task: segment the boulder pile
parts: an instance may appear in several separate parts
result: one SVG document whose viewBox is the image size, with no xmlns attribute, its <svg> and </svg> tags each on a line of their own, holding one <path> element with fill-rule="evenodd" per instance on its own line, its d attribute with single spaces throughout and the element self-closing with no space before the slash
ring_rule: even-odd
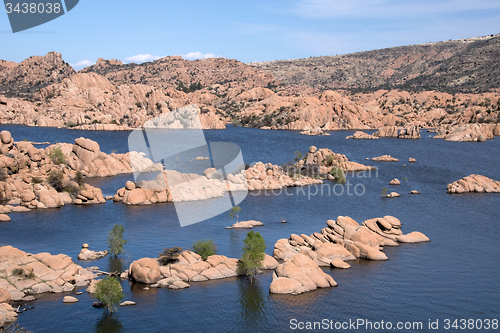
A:
<svg viewBox="0 0 500 333">
<path fill-rule="evenodd" d="M 95 279 L 96 275 L 90 269 L 85 269 L 74 263 L 70 257 L 64 254 L 52 255 L 48 253 L 29 254 L 11 246 L 4 246 L 0 248 L 0 290 L 7 290 L 8 294 L 4 291 L 0 291 L 0 299 L 7 299 L 13 301 L 27 301 L 35 299 L 29 296 L 48 292 L 55 293 L 60 293 L 74 290 L 76 286 L 85 286 Z"/>
<path fill-rule="evenodd" d="M 458 125 L 450 125 L 438 128 L 438 134 L 433 137 L 435 138 L 439 138 L 443 139 L 447 141 L 466 142 L 485 142 L 483 141 L 494 139 L 495 136 L 500 134 L 500 126 L 497 124 L 474 124 L 469 124 L 457 126 Z"/>
<path fill-rule="evenodd" d="M 382 218 L 375 218 L 364 221 L 361 225 L 351 218 L 346 216 L 339 216 L 336 221 L 332 220 L 327 220 L 327 227 L 309 236 L 304 234 L 299 235 L 293 234 L 287 239 L 280 239 L 275 243 L 273 256 L 280 261 L 289 258 L 298 253 L 308 256 L 320 266 L 331 266 L 334 259 L 339 259 L 346 261 L 361 258 L 372 260 L 388 260 L 387 256 L 382 252 L 383 246 L 397 246 L 401 243 L 413 243 L 430 241 L 423 233 L 415 232 L 405 235 L 401 232 L 401 222 L 393 216 L 386 216 Z"/>
<path fill-rule="evenodd" d="M 447 185 L 447 193 L 458 194 L 473 192 L 477 192 L 479 193 L 483 192 L 490 193 L 500 193 L 500 181 L 496 181 L 481 175 L 473 174 Z"/>
<path fill-rule="evenodd" d="M 213 255 L 208 257 L 204 262 L 199 255 L 191 251 L 186 250 L 181 252 L 176 262 L 163 266 L 159 265 L 156 259 L 144 258 L 133 262 L 130 267 L 128 273 L 130 278 L 134 281 L 148 284 L 152 284 L 152 287 L 167 287 L 170 289 L 183 289 L 190 286 L 187 282 L 199 282 L 234 277 L 238 275 L 238 259 L 231 258 L 221 255 Z M 278 262 L 271 256 L 265 255 L 262 269 L 273 269 L 278 266 Z"/>
<path fill-rule="evenodd" d="M 93 251 L 89 250 L 89 245 L 86 243 L 82 245 L 82 247 L 81 251 L 78 256 L 78 260 L 87 261 L 92 260 L 96 260 L 104 257 L 108 255 L 108 251 L 107 250 L 101 251 Z"/>
<path fill-rule="evenodd" d="M 399 162 L 399 159 L 393 157 L 389 155 L 383 155 L 381 156 L 380 156 L 372 158 L 373 161 L 392 162 Z"/>
<path fill-rule="evenodd" d="M 250 229 L 256 226 L 263 226 L 263 223 L 259 221 L 251 220 L 247 221 L 243 221 L 235 223 L 230 227 L 226 227 L 226 229 Z"/>
<path fill-rule="evenodd" d="M 318 149 L 314 146 L 311 146 L 304 160 L 300 160 L 296 165 L 300 167 L 306 166 L 307 164 L 312 165 L 318 165 L 320 174 L 328 173 L 333 166 L 337 166 L 346 172 L 355 172 L 360 171 L 375 170 L 375 168 L 371 166 L 366 166 L 357 162 L 349 161 L 345 155 L 341 154 L 335 153 L 329 149 L 325 148 Z"/>
<path fill-rule="evenodd" d="M 84 204 L 105 203 L 102 191 L 81 181 L 83 177 L 108 176 L 132 172 L 131 161 L 136 165 L 142 167 L 141 172 L 154 170 L 158 168 L 150 160 L 135 152 L 124 154 L 112 154 L 108 155 L 100 151 L 98 143 L 89 139 L 77 138 L 74 144 L 58 143 L 43 149 L 36 149 L 31 142 L 24 141 L 15 143 L 9 131 L 1 131 L 0 136 L 0 195 L 0 200 L 8 200 L 10 205 L 21 205 L 29 209 L 53 208 L 60 207 L 67 203 Z M 14 208 L 8 208 L 11 212 Z"/>
<path fill-rule="evenodd" d="M 371 135 L 361 131 L 356 131 L 353 135 L 345 137 L 347 138 L 345 139 L 377 139 L 380 137 L 373 135 Z"/>
<path fill-rule="evenodd" d="M 314 290 L 320 288 L 334 287 L 338 285 L 331 276 L 327 274 L 320 268 L 316 262 L 312 260 L 309 256 L 298 253 L 286 259 L 285 262 L 277 266 L 273 273 L 273 280 L 270 286 L 270 292 L 280 294 L 298 294 Z"/>
</svg>

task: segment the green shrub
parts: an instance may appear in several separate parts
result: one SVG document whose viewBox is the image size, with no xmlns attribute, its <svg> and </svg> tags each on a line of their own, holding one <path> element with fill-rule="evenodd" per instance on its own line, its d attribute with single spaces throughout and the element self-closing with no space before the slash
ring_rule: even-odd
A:
<svg viewBox="0 0 500 333">
<path fill-rule="evenodd" d="M 84 178 L 81 172 L 79 171 L 77 171 L 75 175 L 75 176 L 74 180 L 79 184 L 77 185 L 81 186 L 85 183 Z"/>
<path fill-rule="evenodd" d="M 123 239 L 124 230 L 123 226 L 119 224 L 115 224 L 108 236 L 107 240 L 109 252 L 110 254 L 115 256 L 116 257 L 117 255 L 125 253 L 124 248 L 124 247 L 127 242 L 127 241 Z"/>
<path fill-rule="evenodd" d="M 43 180 L 39 177 L 32 177 L 31 181 L 32 181 L 33 184 L 38 184 L 43 182 Z"/>
<path fill-rule="evenodd" d="M 109 312 L 114 312 L 116 309 L 116 305 L 120 304 L 121 301 L 124 297 L 120 283 L 118 280 L 110 276 L 109 276 L 97 282 L 95 292 L 95 296 L 103 305 Z"/>
<path fill-rule="evenodd" d="M 49 154 L 50 159 L 52 160 L 54 164 L 58 165 L 62 164 L 66 164 L 66 157 L 62 151 L 62 149 L 60 148 L 54 148 Z"/>
<path fill-rule="evenodd" d="M 66 127 L 70 128 L 78 126 L 78 124 L 74 122 L 69 121 L 71 122 L 66 122 L 65 125 Z"/>
<path fill-rule="evenodd" d="M 12 271 L 12 275 L 17 276 L 23 276 L 24 274 L 24 269 L 20 268 L 17 268 Z"/>
<path fill-rule="evenodd" d="M 327 155 L 324 160 L 325 161 L 327 162 L 326 166 L 332 166 L 333 164 L 333 162 L 334 160 L 332 155 Z"/>
<path fill-rule="evenodd" d="M 330 173 L 334 178 L 335 176 L 335 181 L 339 183 L 345 183 L 346 181 L 346 179 L 344 171 L 342 168 L 338 167 L 338 165 L 336 165 L 331 168 Z"/>
<path fill-rule="evenodd" d="M 71 194 L 79 194 L 80 190 L 80 188 L 72 185 L 66 185 L 63 191 L 68 193 Z"/>
<path fill-rule="evenodd" d="M 61 192 L 63 191 L 65 187 L 63 183 L 63 177 L 64 175 L 62 171 L 58 171 L 54 170 L 50 172 L 48 177 L 47 180 L 50 186 L 52 186 L 57 192 Z"/>
<path fill-rule="evenodd" d="M 243 253 L 238 265 L 238 273 L 249 277 L 253 279 L 262 265 L 265 256 L 265 252 L 266 246 L 264 238 L 257 232 L 250 231 L 247 235 L 244 241 Z"/>
<path fill-rule="evenodd" d="M 163 252 L 159 254 L 158 259 L 159 257 L 159 260 L 162 265 L 166 265 L 170 263 L 175 262 L 178 258 L 183 249 L 181 248 L 183 247 L 175 247 L 173 248 L 165 248 Z"/>
<path fill-rule="evenodd" d="M 208 256 L 215 255 L 217 251 L 216 246 L 213 242 L 213 240 L 199 240 L 194 243 L 193 242 L 192 248 L 193 252 L 194 252 L 201 256 L 203 260 L 206 260 Z"/>
</svg>

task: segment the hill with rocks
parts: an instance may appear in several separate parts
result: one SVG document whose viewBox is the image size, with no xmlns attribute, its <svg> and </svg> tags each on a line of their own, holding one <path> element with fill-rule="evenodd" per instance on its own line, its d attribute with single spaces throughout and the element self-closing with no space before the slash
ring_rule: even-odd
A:
<svg viewBox="0 0 500 333">
<path fill-rule="evenodd" d="M 255 63 L 251 63 L 253 67 L 270 72 L 278 79 L 287 84 L 297 84 L 320 89 L 345 89 L 356 92 L 398 89 L 414 92 L 434 90 L 450 93 L 481 93 L 491 91 L 497 91 L 500 86 L 500 65 L 498 61 L 500 54 L 500 34 L 482 37 L 396 47 L 336 56 L 313 57 L 304 59 L 283 60 Z"/>
<path fill-rule="evenodd" d="M 439 128 L 440 137 L 446 136 L 458 127 L 479 124 L 479 129 L 488 131 L 483 136 L 488 139 L 499 121 L 500 99 L 497 58 L 499 35 L 479 38 L 401 47 L 342 56 L 304 59 L 256 64 L 246 64 L 236 60 L 219 58 L 190 61 L 173 56 L 141 64 L 124 64 L 120 61 L 99 59 L 96 64 L 76 72 L 64 61 L 59 53 L 51 52 L 42 57 L 31 57 L 18 64 L 0 60 L 0 123 L 96 130 L 130 130 L 144 125 L 146 121 L 184 106 L 196 104 L 202 127 L 206 129 L 223 129 L 229 124 L 266 129 L 300 130 L 315 134 L 330 130 L 347 129 L 377 129 L 396 126 L 396 131 L 415 126 L 422 128 Z"/>
</svg>

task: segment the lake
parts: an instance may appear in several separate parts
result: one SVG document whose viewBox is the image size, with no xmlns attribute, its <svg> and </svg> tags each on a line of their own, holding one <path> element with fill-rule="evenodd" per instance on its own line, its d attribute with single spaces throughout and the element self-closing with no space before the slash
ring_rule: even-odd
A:
<svg viewBox="0 0 500 333">
<path fill-rule="evenodd" d="M 321 289 L 298 296 L 269 294 L 271 271 L 260 275 L 253 284 L 242 278 L 194 283 L 186 290 L 144 289 L 144 285 L 122 282 L 126 299 L 137 302 L 136 306 L 122 307 L 111 317 L 92 307 L 93 297 L 84 293 L 77 304 L 62 304 L 62 297 L 73 293 L 40 295 L 37 300 L 28 304 L 35 308 L 19 315 L 18 324 L 36 332 L 292 332 L 291 322 L 320 322 L 324 319 L 337 323 L 361 320 L 372 322 L 372 326 L 361 326 L 359 330 L 372 331 L 380 321 L 406 324 L 423 323 L 423 331 L 428 331 L 428 323 L 437 321 L 442 332 L 446 319 L 500 319 L 500 229 L 500 194 L 476 194 L 451 195 L 446 193 L 447 184 L 473 173 L 500 180 L 500 139 L 479 143 L 456 143 L 432 138 L 425 129 L 420 140 L 406 140 L 387 138 L 376 140 L 345 140 L 354 131 L 335 131 L 329 136 L 306 136 L 294 131 L 271 131 L 230 126 L 225 130 L 205 130 L 205 136 L 209 142 L 231 142 L 240 145 L 245 162 L 285 163 L 294 159 L 295 151 L 306 153 L 311 145 L 347 155 L 350 160 L 378 167 L 378 171 L 364 177 L 349 174 L 347 178 L 352 186 L 350 195 L 333 182 L 280 192 L 250 193 L 241 204 L 240 220 L 254 219 L 263 222 L 265 226 L 254 228 L 266 239 L 266 253 L 272 255 L 274 243 L 295 233 L 311 234 L 326 226 L 326 221 L 341 215 L 350 216 L 360 223 L 370 218 L 392 215 L 401 219 L 403 232 L 420 231 L 430 238 L 431 242 L 383 249 L 390 260 L 383 262 L 356 260 L 348 270 L 323 269 L 339 283 L 337 288 Z M 198 239 L 213 239 L 222 255 L 239 258 L 247 230 L 226 230 L 234 221 L 225 213 L 200 223 L 180 228 L 173 203 L 133 207 L 111 202 L 87 207 L 72 205 L 56 209 L 10 214 L 12 222 L 0 224 L 0 245 L 8 244 L 31 253 L 45 252 L 67 254 L 76 259 L 83 243 L 89 243 L 91 250 L 106 250 L 106 236 L 115 223 L 123 224 L 125 230 L 126 254 L 117 260 L 110 258 L 89 262 L 77 262 L 83 266 L 98 266 L 103 270 L 126 270 L 131 261 L 144 257 L 156 257 L 164 248 L 178 246 L 188 249 Z M 0 130 L 9 130 L 16 141 L 26 139 L 31 141 L 70 142 L 81 136 L 97 141 L 105 153 L 128 151 L 127 140 L 130 132 L 103 132 L 2 125 Z M 133 175 L 121 175 L 111 178 L 86 179 L 88 183 L 101 188 L 104 195 L 114 195 Z M 386 154 L 399 158 L 400 162 L 377 162 L 365 159 Z M 384 186 L 403 195 L 399 198 L 387 199 L 381 195 Z M 387 185 L 393 177 L 402 181 L 400 186 Z M 350 329 L 336 329 L 334 325 L 332 331 L 356 331 Z M 408 163 L 409 156 L 415 158 L 418 163 Z M 360 195 L 351 194 L 355 184 Z M 417 190 L 422 194 L 410 195 L 410 190 Z"/>
</svg>

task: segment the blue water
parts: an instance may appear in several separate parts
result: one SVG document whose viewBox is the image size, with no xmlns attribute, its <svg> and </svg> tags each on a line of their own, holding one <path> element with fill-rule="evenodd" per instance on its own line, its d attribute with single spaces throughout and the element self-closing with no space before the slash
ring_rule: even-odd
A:
<svg viewBox="0 0 500 333">
<path fill-rule="evenodd" d="M 62 303 L 62 295 L 43 295 L 29 305 L 36 307 L 20 315 L 17 323 L 36 332 L 284 332 L 291 331 L 290 320 L 305 321 L 331 320 L 338 322 L 361 319 L 377 322 L 422 322 L 425 332 L 429 321 L 439 319 L 440 331 L 444 328 L 444 319 L 500 319 L 500 232 L 498 228 L 500 194 L 448 195 L 446 184 L 473 173 L 500 179 L 499 153 L 500 139 L 480 143 L 457 143 L 434 139 L 424 130 L 420 140 L 381 139 L 377 140 L 344 140 L 352 131 L 331 132 L 331 136 L 311 137 L 288 131 L 272 131 L 230 127 L 225 130 L 204 131 L 208 141 L 234 142 L 241 147 L 245 162 L 261 161 L 281 164 L 294 159 L 294 151 L 306 152 L 311 145 L 344 154 L 351 160 L 378 167 L 378 171 L 362 177 L 347 175 L 353 194 L 355 185 L 359 195 L 348 195 L 347 189 L 329 182 L 322 186 L 288 189 L 287 193 L 271 192 L 249 195 L 241 204 L 240 219 L 261 220 L 265 225 L 257 229 L 266 240 L 267 253 L 271 254 L 275 241 L 293 234 L 317 232 L 326 225 L 326 220 L 345 214 L 361 223 L 364 219 L 393 214 L 403 222 L 403 232 L 421 231 L 431 239 L 430 243 L 401 246 L 384 250 L 389 258 L 387 262 L 355 261 L 349 270 L 323 269 L 339 283 L 337 288 L 323 289 L 297 296 L 270 295 L 268 289 L 272 278 L 270 271 L 259 276 L 254 284 L 239 278 L 191 284 L 191 288 L 180 291 L 161 289 L 142 290 L 143 286 L 123 282 L 125 299 L 136 301 L 137 306 L 123 307 L 110 317 L 91 307 L 94 298 L 84 292 L 79 303 L 68 305 Z M 112 226 L 117 222 L 125 227 L 126 254 L 118 261 L 107 258 L 80 265 L 96 265 L 105 270 L 126 269 L 131 261 L 144 257 L 154 257 L 166 247 L 180 246 L 186 248 L 199 239 L 213 239 L 218 247 L 218 254 L 239 258 L 247 230 L 225 230 L 233 222 L 227 213 L 181 229 L 172 203 L 141 207 L 131 207 L 118 203 L 108 202 L 101 205 L 64 207 L 60 209 L 11 214 L 12 222 L 0 224 L 0 244 L 9 244 L 28 252 L 64 253 L 76 258 L 83 243 L 89 243 L 93 250 L 106 249 L 105 239 Z M 126 152 L 128 132 L 98 132 L 5 125 L 0 128 L 10 130 L 16 140 L 71 142 L 80 135 L 96 140 L 105 152 Z M 132 175 L 122 175 L 112 178 L 95 178 L 87 181 L 101 188 L 105 195 L 113 195 Z M 389 154 L 400 159 L 398 163 L 374 162 L 364 159 Z M 380 195 L 385 186 L 402 194 L 401 198 L 385 199 Z M 403 184 L 397 187 L 387 185 L 396 176 Z M 418 163 L 407 163 L 409 157 L 415 157 Z M 421 191 L 420 195 L 407 194 L 414 189 Z M 289 223 L 278 223 L 285 218 Z"/>
</svg>

